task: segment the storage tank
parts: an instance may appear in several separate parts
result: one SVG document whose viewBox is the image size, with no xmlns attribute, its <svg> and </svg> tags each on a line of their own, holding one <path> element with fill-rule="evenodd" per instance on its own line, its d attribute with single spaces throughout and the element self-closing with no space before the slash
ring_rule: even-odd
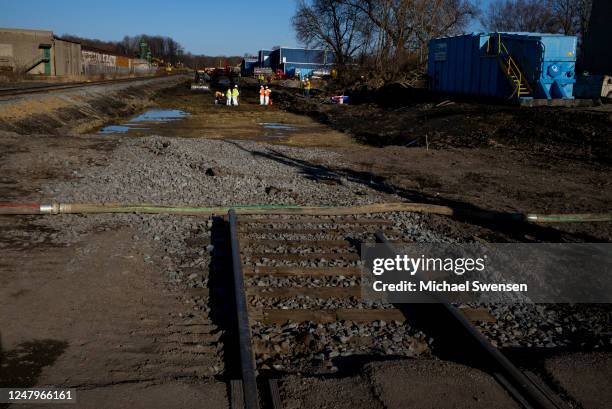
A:
<svg viewBox="0 0 612 409">
<path fill-rule="evenodd" d="M 575 80 L 576 37 L 553 34 L 497 32 L 493 33 L 474 33 L 457 36 L 434 39 L 429 42 L 428 69 L 431 89 L 443 93 L 504 98 L 537 99 L 572 99 Z"/>
</svg>

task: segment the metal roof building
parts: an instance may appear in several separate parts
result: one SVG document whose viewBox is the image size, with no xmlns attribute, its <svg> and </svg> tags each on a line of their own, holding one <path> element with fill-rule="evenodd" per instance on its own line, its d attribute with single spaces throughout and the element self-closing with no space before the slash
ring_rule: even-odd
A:
<svg viewBox="0 0 612 409">
<path fill-rule="evenodd" d="M 258 63 L 261 68 L 270 67 L 275 71 L 279 70 L 290 76 L 294 76 L 303 77 L 312 75 L 315 71 L 328 74 L 330 73 L 333 63 L 333 54 L 327 50 L 284 47 L 279 47 L 271 51 L 265 50 L 260 50 L 258 54 Z"/>
</svg>

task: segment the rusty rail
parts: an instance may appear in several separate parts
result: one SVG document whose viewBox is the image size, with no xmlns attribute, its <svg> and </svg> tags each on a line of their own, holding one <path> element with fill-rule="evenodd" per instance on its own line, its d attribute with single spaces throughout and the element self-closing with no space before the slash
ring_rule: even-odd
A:
<svg viewBox="0 0 612 409">
<path fill-rule="evenodd" d="M 234 287 L 235 303 L 237 319 L 242 379 L 244 406 L 245 409 L 259 409 L 259 401 L 253 351 L 252 346 L 251 333 L 249 320 L 240 252 L 240 246 L 238 236 L 238 226 L 236 213 L 234 209 L 230 209 L 228 213 L 230 232 L 230 236 Z"/>
</svg>

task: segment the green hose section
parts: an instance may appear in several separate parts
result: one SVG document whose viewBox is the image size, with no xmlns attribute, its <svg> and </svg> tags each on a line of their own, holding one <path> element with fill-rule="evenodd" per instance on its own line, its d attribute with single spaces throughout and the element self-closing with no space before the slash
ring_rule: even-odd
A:
<svg viewBox="0 0 612 409">
<path fill-rule="evenodd" d="M 528 221 L 540 223 L 569 223 L 573 222 L 577 223 L 588 222 L 608 222 L 612 221 L 612 214 L 551 214 L 547 215 L 539 214 L 528 214 L 526 218 Z"/>
</svg>

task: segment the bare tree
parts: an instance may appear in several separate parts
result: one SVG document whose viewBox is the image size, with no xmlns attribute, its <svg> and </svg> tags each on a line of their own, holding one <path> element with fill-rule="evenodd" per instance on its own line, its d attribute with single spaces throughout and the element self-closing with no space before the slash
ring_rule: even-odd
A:
<svg viewBox="0 0 612 409">
<path fill-rule="evenodd" d="M 371 23 L 378 31 L 377 42 L 378 56 L 382 63 L 388 64 L 392 61 L 395 67 L 400 67 L 407 57 L 418 55 L 421 63 L 424 59 L 424 54 L 428 41 L 434 37 L 455 34 L 461 31 L 472 17 L 476 15 L 476 8 L 471 0 L 344 0 L 350 5 L 366 15 Z"/>
<path fill-rule="evenodd" d="M 336 65 L 343 66 L 353 59 L 357 51 L 362 51 L 369 41 L 369 36 L 367 22 L 363 15 L 343 0 L 299 0 L 296 11 L 292 19 L 292 24 L 296 32 L 298 40 L 308 46 L 320 47 L 331 50 L 334 54 Z"/>
<path fill-rule="evenodd" d="M 490 4 L 488 9 L 483 15 L 481 22 L 488 29 L 492 31 L 515 31 L 538 32 L 556 32 L 558 29 L 558 25 L 555 20 L 552 12 L 544 0 L 496 0 Z"/>
<path fill-rule="evenodd" d="M 521 31 L 555 33 L 560 33 L 568 35 L 577 35 L 581 37 L 586 33 L 591 7 L 591 0 L 495 0 L 489 7 L 483 15 L 481 21 L 487 29 L 498 31 Z"/>
<path fill-rule="evenodd" d="M 592 5 L 592 0 L 545 0 L 551 9 L 558 27 L 558 31 L 567 35 L 577 35 L 583 38 L 586 33 Z"/>
</svg>

